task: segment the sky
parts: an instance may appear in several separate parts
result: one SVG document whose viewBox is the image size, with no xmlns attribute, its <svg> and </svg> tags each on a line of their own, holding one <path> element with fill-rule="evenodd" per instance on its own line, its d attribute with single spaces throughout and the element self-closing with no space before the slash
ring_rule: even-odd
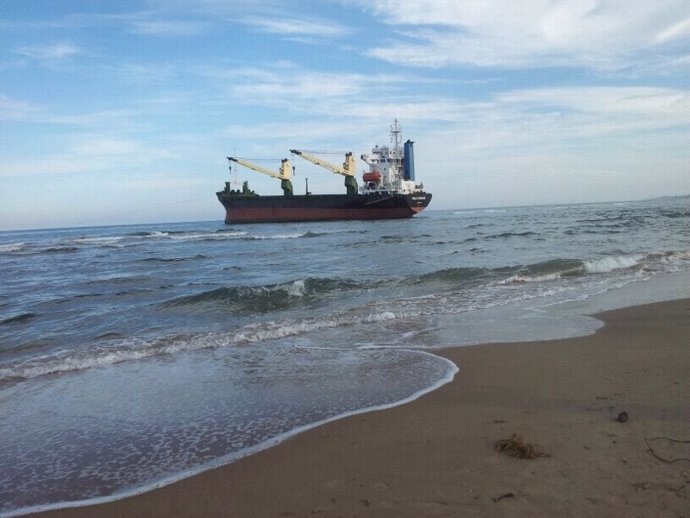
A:
<svg viewBox="0 0 690 518">
<path fill-rule="evenodd" d="M 368 153 L 375 144 L 388 145 L 390 125 L 398 119 L 405 139 L 415 141 L 416 177 L 434 197 L 428 210 L 615 201 L 690 194 L 690 0 L 235 0 L 0 0 L 0 230 L 182 221 L 223 220 L 224 210 L 214 195 L 228 181 L 247 181 L 260 194 L 281 194 L 279 181 L 235 165 L 230 176 L 226 156 L 246 157 L 277 172 L 281 157 L 293 159 L 295 193 L 304 192 L 306 178 L 313 193 L 344 193 L 342 178 L 289 154 L 289 148 L 312 150 L 339 164 L 345 152 Z"/>
</svg>

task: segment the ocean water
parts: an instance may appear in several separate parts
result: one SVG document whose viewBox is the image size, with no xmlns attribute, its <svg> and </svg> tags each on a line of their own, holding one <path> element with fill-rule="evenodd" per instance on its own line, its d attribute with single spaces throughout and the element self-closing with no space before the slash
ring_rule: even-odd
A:
<svg viewBox="0 0 690 518">
<path fill-rule="evenodd" d="M 215 222 L 0 232 L 0 515 L 15 515 L 37 510 L 111 500 L 159 486 L 266 448 L 305 428 L 352 413 L 399 404 L 444 384 L 456 375 L 457 367 L 434 353 L 435 348 L 488 342 L 564 337 L 593 332 L 601 323 L 585 315 L 599 309 L 690 295 L 690 198 L 677 198 L 642 202 L 426 212 L 410 220 L 273 224 L 234 226 Z"/>
</svg>

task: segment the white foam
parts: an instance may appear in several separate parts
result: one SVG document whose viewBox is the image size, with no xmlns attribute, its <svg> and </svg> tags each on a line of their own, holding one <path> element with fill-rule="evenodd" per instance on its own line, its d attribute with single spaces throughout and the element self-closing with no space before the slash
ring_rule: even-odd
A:
<svg viewBox="0 0 690 518">
<path fill-rule="evenodd" d="M 15 252 L 20 250 L 25 247 L 25 243 L 23 242 L 18 242 L 16 243 L 12 243 L 1 245 L 0 246 L 0 253 L 6 253 Z"/>
<path fill-rule="evenodd" d="M 586 262 L 586 271 L 594 275 L 572 277 L 566 271 L 539 275 L 515 275 L 484 287 L 480 293 L 465 290 L 394 300 L 381 300 L 356 309 L 315 317 L 306 317 L 296 320 L 264 321 L 256 322 L 223 332 L 191 335 L 170 336 L 151 341 L 135 340 L 108 343 L 108 348 L 91 349 L 87 352 L 64 352 L 50 358 L 37 358 L 21 364 L 5 365 L 0 368 L 0 380 L 37 377 L 47 374 L 80 370 L 105 366 L 124 361 L 142 359 L 162 354 L 243 345 L 305 335 L 324 330 L 415 318 L 421 315 L 450 315 L 475 312 L 517 302 L 538 299 L 549 305 L 549 299 L 563 299 L 563 295 L 583 291 L 587 298 L 599 293 L 617 289 L 627 284 L 646 280 L 658 273 L 673 271 L 679 262 L 690 260 L 690 252 L 684 251 L 655 256 L 627 255 L 607 257 Z M 262 289 L 268 291 L 283 290 L 291 297 L 303 297 L 306 292 L 306 280 L 300 279 L 290 283 Z M 641 267 L 645 263 L 670 266 L 661 268 L 661 272 Z M 612 277 L 595 275 L 623 269 L 623 274 Z M 565 282 L 554 282 L 562 278 Z"/>
<path fill-rule="evenodd" d="M 644 257 L 641 255 L 630 255 L 628 256 L 619 256 L 607 257 L 600 259 L 588 261 L 584 262 L 584 268 L 587 273 L 607 273 L 615 270 L 631 268 L 637 266 Z"/>
<path fill-rule="evenodd" d="M 230 239 L 236 239 L 245 237 L 248 233 L 245 231 L 237 231 L 235 232 L 204 232 L 180 234 L 171 234 L 166 236 L 173 240 L 184 241 L 192 241 L 209 240 L 220 241 Z"/>
<path fill-rule="evenodd" d="M 73 239 L 73 242 L 81 244 L 95 243 L 102 244 L 116 244 L 122 241 L 123 237 L 119 236 L 106 236 L 104 237 L 81 237 Z"/>
<path fill-rule="evenodd" d="M 109 348 L 73 353 L 66 351 L 52 358 L 42 357 L 15 365 L 0 368 L 0 380 L 23 378 L 32 378 L 49 374 L 101 367 L 124 361 L 138 360 L 163 354 L 170 354 L 181 351 L 190 351 L 246 344 L 302 335 L 325 329 L 368 323 L 387 321 L 414 316 L 411 312 L 397 314 L 390 311 L 377 312 L 373 311 L 362 314 L 350 313 L 334 315 L 329 318 L 304 319 L 300 321 L 267 321 L 248 324 L 237 330 L 220 333 L 212 333 L 188 336 L 167 337 L 149 342 L 141 340 L 127 340 L 118 345 L 111 343 Z M 298 293 L 303 289 L 303 281 L 296 281 L 290 287 Z"/>
<path fill-rule="evenodd" d="M 448 367 L 447 374 L 432 384 L 415 392 L 407 397 L 395 402 L 371 406 L 343 413 L 314 422 L 299 426 L 255 445 L 220 457 L 199 466 L 153 482 L 150 484 L 122 491 L 106 496 L 80 500 L 39 505 L 17 509 L 5 512 L 0 512 L 0 518 L 7 518 L 45 511 L 82 507 L 107 503 L 142 494 L 236 461 L 240 459 L 277 445 L 294 436 L 309 430 L 340 419 L 371 412 L 389 409 L 412 402 L 452 381 L 459 370 L 456 364 L 445 358 L 425 351 L 411 350 L 406 350 L 407 352 L 429 356 L 446 363 Z"/>
<path fill-rule="evenodd" d="M 289 296 L 294 297 L 302 297 L 305 293 L 306 289 L 305 280 L 297 280 L 290 285 L 287 290 Z"/>
<path fill-rule="evenodd" d="M 379 322 L 393 320 L 397 318 L 396 314 L 390 311 L 386 311 L 378 313 L 373 313 L 364 318 L 364 322 Z"/>
<path fill-rule="evenodd" d="M 527 275 L 514 275 L 507 278 L 501 281 L 498 281 L 497 284 L 502 285 L 510 285 L 530 283 L 545 282 L 557 280 L 562 277 L 562 272 L 553 273 L 540 275 L 531 276 Z"/>
<path fill-rule="evenodd" d="M 302 232 L 302 233 L 277 234 L 271 235 L 252 235 L 251 237 L 254 239 L 261 240 L 266 239 L 264 240 L 275 239 L 295 239 L 300 238 L 306 236 L 306 233 Z"/>
</svg>

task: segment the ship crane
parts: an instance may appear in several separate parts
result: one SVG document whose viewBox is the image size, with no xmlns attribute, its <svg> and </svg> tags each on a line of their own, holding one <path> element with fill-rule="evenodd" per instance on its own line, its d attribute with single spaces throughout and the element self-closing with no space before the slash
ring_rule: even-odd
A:
<svg viewBox="0 0 690 518">
<path fill-rule="evenodd" d="M 288 159 L 282 159 L 279 171 L 277 173 L 271 170 L 252 163 L 246 160 L 234 157 L 226 157 L 230 161 L 235 162 L 252 170 L 281 180 L 281 186 L 284 196 L 293 196 L 293 190 L 291 180 L 293 172 L 292 168 Z"/>
<path fill-rule="evenodd" d="M 292 149 L 290 152 L 299 156 L 317 165 L 325 168 L 336 174 L 339 174 L 345 177 L 345 186 L 348 195 L 356 195 L 358 190 L 357 182 L 355 177 L 356 171 L 355 162 L 351 152 L 345 153 L 345 161 L 341 167 L 323 160 L 305 151 Z"/>
</svg>

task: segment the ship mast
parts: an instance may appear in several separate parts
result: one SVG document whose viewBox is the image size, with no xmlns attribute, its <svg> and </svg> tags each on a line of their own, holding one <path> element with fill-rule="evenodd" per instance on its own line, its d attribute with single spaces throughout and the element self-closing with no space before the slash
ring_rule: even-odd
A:
<svg viewBox="0 0 690 518">
<path fill-rule="evenodd" d="M 397 155 L 400 156 L 401 147 L 402 139 L 401 134 L 402 130 L 397 118 L 396 118 L 391 126 L 391 142 L 393 145 Z"/>
</svg>

